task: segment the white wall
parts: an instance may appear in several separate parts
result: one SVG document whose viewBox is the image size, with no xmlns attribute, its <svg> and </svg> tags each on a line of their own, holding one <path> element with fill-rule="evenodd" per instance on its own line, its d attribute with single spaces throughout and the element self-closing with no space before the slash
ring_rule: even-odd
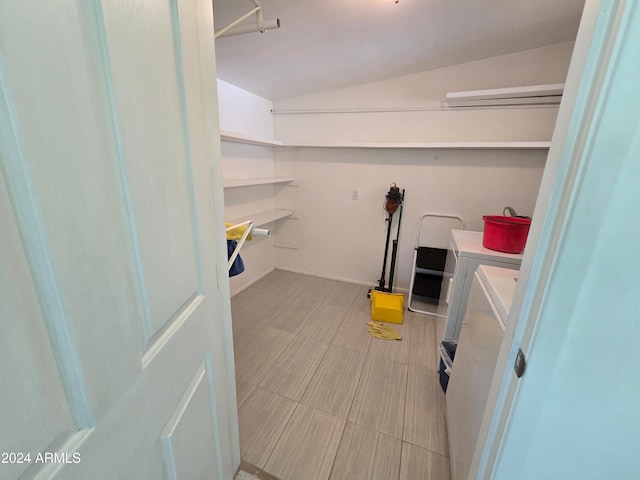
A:
<svg viewBox="0 0 640 480">
<path fill-rule="evenodd" d="M 218 83 L 220 127 L 221 131 L 228 131 L 238 133 L 244 133 L 255 137 L 272 138 L 274 130 L 272 113 L 273 103 L 266 99 L 239 88 L 229 83 L 218 79 Z"/>
<path fill-rule="evenodd" d="M 286 269 L 374 285 L 381 274 L 386 229 L 383 201 L 392 181 L 406 191 L 399 243 L 398 266 L 395 283 L 400 288 L 409 288 L 418 218 L 425 213 L 448 213 L 463 216 L 469 230 L 481 231 L 483 227 L 482 216 L 488 214 L 501 214 L 504 206 L 510 205 L 521 214 L 532 214 L 545 162 L 546 150 L 513 151 L 509 150 L 402 150 L 305 148 L 301 149 L 278 149 L 276 157 L 276 174 L 295 177 L 295 186 L 282 189 L 277 196 L 276 203 L 280 208 L 294 208 L 296 218 L 285 222 L 278 233 L 277 241 L 295 245 L 299 249 L 277 248 L 277 265 Z M 358 192 L 358 200 L 351 200 L 354 189 Z"/>
<path fill-rule="evenodd" d="M 218 79 L 220 118 L 220 130 L 262 138 L 273 138 L 272 102 Z M 221 145 L 223 178 L 252 178 L 269 177 L 274 175 L 274 153 L 273 148 L 222 141 Z M 235 294 L 275 268 L 274 238 L 257 237 L 243 247 L 241 254 L 245 267 L 245 272 L 230 279 L 231 295 Z M 225 220 L 229 221 L 274 208 L 274 186 L 270 185 L 255 186 L 225 189 Z"/>
<path fill-rule="evenodd" d="M 479 110 L 443 111 L 441 105 L 447 92 L 556 83 L 561 83 L 565 80 L 573 46 L 571 42 L 439 69 L 303 97 L 277 101 L 274 105 L 276 137 L 286 143 L 300 143 L 352 141 L 416 141 L 550 141 L 558 107 L 518 108 Z"/>
<path fill-rule="evenodd" d="M 277 265 L 283 268 L 365 283 L 375 283 L 380 276 L 385 238 L 383 202 L 391 182 L 406 190 L 406 204 L 403 215 L 396 284 L 401 289 L 409 287 L 418 218 L 425 213 L 448 213 L 463 216 L 468 230 L 483 230 L 482 215 L 501 214 L 505 205 L 513 206 L 520 214 L 532 215 L 544 167 L 547 150 L 308 148 L 276 149 L 276 174 L 294 177 L 298 186 L 282 189 L 275 200 L 278 207 L 295 209 L 297 219 L 285 221 L 276 241 L 295 245 L 297 249 L 277 248 Z M 414 109 L 439 105 L 447 91 L 468 90 L 564 82 L 574 44 L 566 43 L 558 45 L 314 95 L 279 101 L 274 104 L 275 136 L 286 143 L 332 144 L 353 141 L 391 142 L 464 141 L 550 141 L 558 108 L 500 109 L 468 110 L 460 112 Z M 351 200 L 354 189 L 358 191 L 359 200 Z"/>
</svg>

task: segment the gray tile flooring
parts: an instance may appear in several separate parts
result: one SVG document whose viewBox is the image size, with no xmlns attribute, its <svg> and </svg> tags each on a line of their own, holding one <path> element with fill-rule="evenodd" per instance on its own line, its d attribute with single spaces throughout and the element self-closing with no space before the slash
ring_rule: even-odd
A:
<svg viewBox="0 0 640 480">
<path fill-rule="evenodd" d="M 400 342 L 375 339 L 367 333 L 366 322 L 371 319 L 367 287 L 276 270 L 232 299 L 236 373 L 242 459 L 284 480 L 405 480 L 450 480 L 444 398 L 437 375 L 436 327 L 432 317 L 405 311 L 404 325 L 392 325 L 405 337 Z"/>
</svg>

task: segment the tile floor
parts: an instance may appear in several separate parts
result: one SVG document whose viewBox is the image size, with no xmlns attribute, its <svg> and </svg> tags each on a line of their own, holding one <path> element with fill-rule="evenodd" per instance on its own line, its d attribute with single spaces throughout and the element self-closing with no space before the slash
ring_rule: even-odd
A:
<svg viewBox="0 0 640 480">
<path fill-rule="evenodd" d="M 444 400 L 437 372 L 436 326 L 432 317 L 405 311 L 404 325 L 393 326 L 404 336 L 402 341 L 379 340 L 370 336 L 366 328 L 370 310 L 367 287 L 276 270 L 232 299 L 241 450 L 242 459 L 284 480 L 450 480 Z"/>
</svg>

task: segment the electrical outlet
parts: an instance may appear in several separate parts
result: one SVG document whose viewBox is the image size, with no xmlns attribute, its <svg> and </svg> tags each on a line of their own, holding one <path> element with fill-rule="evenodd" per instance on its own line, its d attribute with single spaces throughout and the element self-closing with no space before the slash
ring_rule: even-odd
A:
<svg viewBox="0 0 640 480">
<path fill-rule="evenodd" d="M 359 198 L 359 194 L 358 190 L 352 190 L 352 200 L 358 200 Z"/>
</svg>

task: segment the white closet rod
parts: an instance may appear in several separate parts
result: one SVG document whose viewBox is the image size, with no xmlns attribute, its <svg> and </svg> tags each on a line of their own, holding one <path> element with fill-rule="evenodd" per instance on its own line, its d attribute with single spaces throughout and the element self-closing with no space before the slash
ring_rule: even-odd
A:
<svg viewBox="0 0 640 480">
<path fill-rule="evenodd" d="M 259 32 L 263 33 L 269 30 L 280 28 L 280 21 L 278 17 L 274 20 L 264 21 L 262 15 L 262 8 L 260 4 L 257 0 L 250 0 L 255 6 L 255 7 L 225 27 L 215 32 L 214 37 L 215 39 L 223 37 L 248 33 Z M 242 21 L 255 13 L 256 15 L 256 23 L 254 24 L 237 25 Z"/>
<path fill-rule="evenodd" d="M 242 226 L 247 226 L 241 237 L 237 242 L 237 244 L 232 254 L 229 258 L 228 263 L 228 270 L 230 270 L 232 266 L 247 238 L 249 234 L 256 236 L 260 236 L 271 237 L 271 232 L 267 229 L 255 228 L 254 222 L 250 220 L 244 222 L 230 226 L 226 228 L 226 232 Z"/>
</svg>

